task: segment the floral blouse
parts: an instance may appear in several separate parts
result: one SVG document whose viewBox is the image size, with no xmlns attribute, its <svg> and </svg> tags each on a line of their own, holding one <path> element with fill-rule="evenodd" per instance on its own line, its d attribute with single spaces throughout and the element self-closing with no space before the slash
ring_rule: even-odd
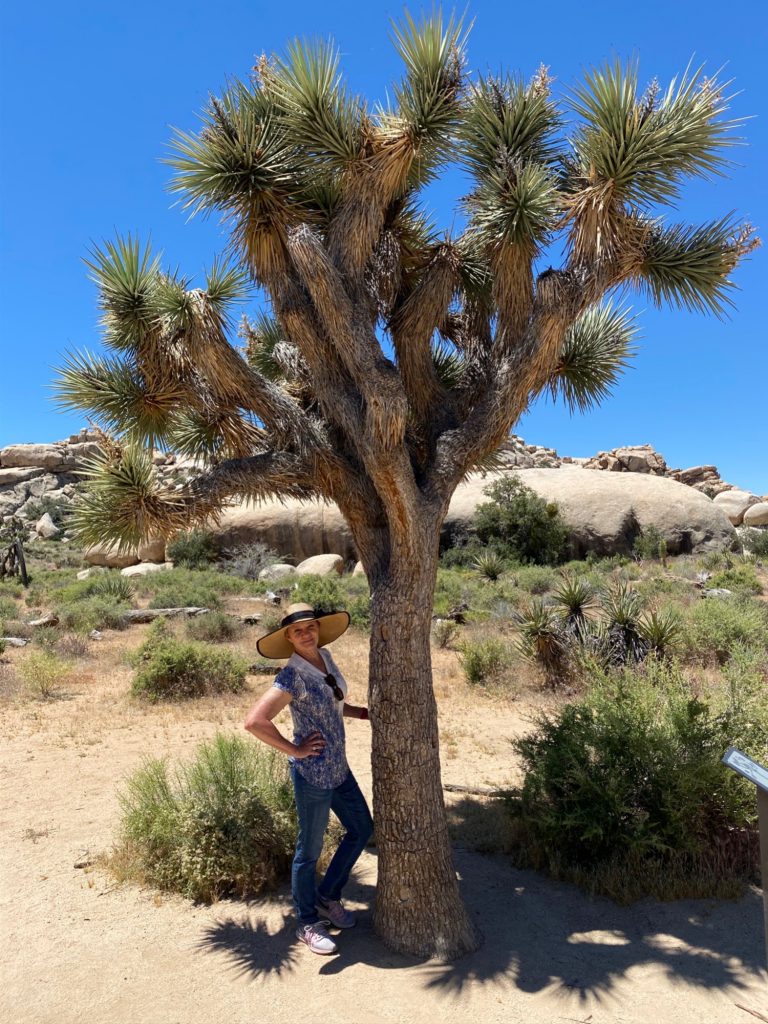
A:
<svg viewBox="0 0 768 1024">
<path fill-rule="evenodd" d="M 295 653 L 275 678 L 273 686 L 291 695 L 290 709 L 294 729 L 293 742 L 299 744 L 314 731 L 320 732 L 326 741 L 323 753 L 302 759 L 288 758 L 291 763 L 307 782 L 319 788 L 330 789 L 342 784 L 349 771 L 345 748 L 345 732 L 343 718 L 343 701 L 337 700 L 331 687 L 326 682 L 323 673 Z M 333 674 L 346 699 L 348 689 L 347 684 L 329 652 L 321 647 L 320 654 L 327 667 L 327 672 Z"/>
</svg>

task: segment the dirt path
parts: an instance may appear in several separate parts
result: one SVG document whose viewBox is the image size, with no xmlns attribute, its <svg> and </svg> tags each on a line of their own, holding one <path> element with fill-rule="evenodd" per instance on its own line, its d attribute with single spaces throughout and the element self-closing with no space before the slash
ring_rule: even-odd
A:
<svg viewBox="0 0 768 1024">
<path fill-rule="evenodd" d="M 768 1016 L 768 987 L 763 965 L 761 894 L 755 889 L 737 903 L 694 902 L 618 907 L 510 866 L 507 860 L 456 849 L 456 864 L 467 900 L 486 938 L 480 952 L 453 965 L 427 964 L 386 951 L 371 930 L 370 915 L 376 876 L 375 852 L 364 853 L 349 892 L 349 904 L 361 913 L 358 927 L 340 938 L 340 956 L 320 959 L 295 942 L 288 889 L 260 903 L 223 902 L 209 907 L 115 883 L 99 870 L 72 866 L 110 847 L 118 817 L 116 786 L 146 755 L 184 756 L 218 728 L 239 729 L 253 692 L 233 701 L 203 701 L 181 708 L 140 708 L 125 697 L 129 671 L 118 656 L 127 639 L 114 639 L 109 672 L 103 661 L 85 668 L 67 701 L 7 703 L 3 710 L 0 912 L 4 939 L 0 969 L 0 1019 L 17 1024 L 175 1024 L 306 1022 L 326 1019 L 337 1024 L 460 1022 L 547 1024 L 566 1021 L 612 1024 L 755 1022 L 748 1010 Z M 507 740 L 526 728 L 531 702 L 492 702 L 466 693 L 457 685 L 451 654 L 438 653 L 445 782 L 500 785 L 515 775 Z M 364 788 L 370 791 L 369 738 L 362 723 L 350 723 L 350 759 Z M 362 642 L 351 639 L 334 653 L 354 683 L 352 699 L 363 691 Z M 254 680 L 255 693 L 267 683 Z"/>
</svg>

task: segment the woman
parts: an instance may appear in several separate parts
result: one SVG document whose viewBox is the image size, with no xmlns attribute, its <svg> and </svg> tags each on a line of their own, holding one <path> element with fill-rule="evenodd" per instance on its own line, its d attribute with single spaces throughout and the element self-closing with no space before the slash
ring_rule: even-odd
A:
<svg viewBox="0 0 768 1024">
<path fill-rule="evenodd" d="M 292 868 L 292 895 L 298 919 L 297 936 L 317 954 L 333 954 L 338 948 L 325 929 L 325 920 L 341 930 L 355 925 L 354 915 L 344 908 L 339 897 L 351 871 L 372 833 L 373 823 L 367 804 L 346 760 L 343 717 L 368 719 L 368 709 L 346 703 L 347 684 L 325 645 L 341 636 L 349 626 L 349 613 L 316 614 L 311 606 L 302 603 L 289 606 L 279 628 L 261 638 L 256 645 L 260 654 L 271 659 L 289 658 L 288 664 L 277 674 L 273 685 L 251 709 L 244 727 L 260 740 L 289 755 L 299 824 L 298 840 Z M 316 867 L 331 809 L 347 831 L 316 889 Z M 290 705 L 294 731 L 293 742 L 285 738 L 272 721 L 286 705 Z"/>
</svg>

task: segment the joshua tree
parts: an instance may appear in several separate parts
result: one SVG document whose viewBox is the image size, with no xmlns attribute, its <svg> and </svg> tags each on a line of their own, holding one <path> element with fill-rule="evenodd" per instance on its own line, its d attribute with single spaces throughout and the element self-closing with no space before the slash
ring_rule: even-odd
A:
<svg viewBox="0 0 768 1024">
<path fill-rule="evenodd" d="M 689 69 L 664 92 L 654 83 L 641 93 L 636 65 L 595 68 L 558 104 L 544 67 L 527 83 L 514 76 L 470 77 L 465 69 L 465 30 L 438 13 L 417 23 L 408 14 L 393 36 L 406 68 L 389 106 L 372 108 L 344 87 L 332 45 L 295 42 L 281 58 L 261 58 L 249 82 L 234 82 L 207 105 L 198 134 L 175 132 L 172 188 L 192 214 L 221 213 L 229 227 L 234 265 L 215 264 L 204 289 L 193 288 L 129 237 L 95 250 L 89 263 L 100 289 L 107 356 L 69 356 L 57 383 L 64 404 L 89 411 L 112 436 L 74 520 L 82 541 L 129 543 L 207 521 L 230 499 L 281 495 L 337 502 L 352 533 L 372 591 L 370 695 L 379 872 L 375 919 L 380 935 L 397 950 L 450 959 L 472 948 L 478 940 L 459 896 L 444 816 L 429 641 L 440 529 L 454 488 L 472 468 L 487 462 L 532 400 L 547 389 L 582 410 L 606 395 L 631 355 L 634 320 L 612 297 L 626 286 L 640 290 L 653 302 L 718 314 L 729 304 L 730 273 L 753 244 L 752 231 L 725 218 L 694 226 L 663 221 L 688 179 L 722 173 L 735 132 L 720 85 Z M 418 205 L 421 191 L 450 162 L 459 163 L 473 183 L 461 203 L 467 226 L 458 234 L 438 234 Z M 155 480 L 148 451 L 157 443 L 202 459 L 207 467 L 190 485 L 165 493 Z M 269 312 L 241 328 L 246 354 L 229 340 L 233 304 L 249 279 L 264 290 Z M 539 265 L 546 251 L 564 254 L 557 267 Z"/>
</svg>

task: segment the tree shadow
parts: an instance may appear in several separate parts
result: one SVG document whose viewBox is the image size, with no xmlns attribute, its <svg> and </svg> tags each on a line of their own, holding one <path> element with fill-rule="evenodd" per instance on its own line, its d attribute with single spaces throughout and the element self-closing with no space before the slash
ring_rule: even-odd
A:
<svg viewBox="0 0 768 1024">
<path fill-rule="evenodd" d="M 337 936 L 339 956 L 315 959 L 319 975 L 333 976 L 361 963 L 384 970 L 416 970 L 426 988 L 457 997 L 468 986 L 486 982 L 532 994 L 546 990 L 580 1001 L 612 1001 L 617 987 L 637 966 L 663 973 L 670 982 L 706 990 L 746 991 L 764 975 L 762 896 L 753 888 L 739 901 L 694 900 L 664 903 L 650 901 L 623 907 L 603 898 L 591 899 L 572 885 L 556 882 L 534 872 L 515 869 L 505 855 L 487 855 L 459 847 L 453 853 L 464 899 L 485 941 L 478 951 L 452 963 L 427 962 L 388 950 L 372 928 L 373 885 L 353 880 L 346 894 L 352 902 L 369 906 L 357 912 L 358 922 L 352 931 Z M 263 978 L 294 972 L 307 952 L 297 939 L 288 889 L 284 887 L 273 900 L 256 903 L 207 925 L 198 944 L 199 951 L 224 954 L 235 974 Z M 280 908 L 282 923 L 271 931 L 266 919 L 274 921 L 276 904 Z"/>
<path fill-rule="evenodd" d="M 554 988 L 581 998 L 604 998 L 634 968 L 646 965 L 664 973 L 671 981 L 708 990 L 726 989 L 743 990 L 765 973 L 762 894 L 754 887 L 736 901 L 690 900 L 663 903 L 649 900 L 625 907 L 604 898 L 591 898 L 571 884 L 557 882 L 535 872 L 515 869 L 507 856 L 482 854 L 462 847 L 453 852 L 464 898 L 486 940 L 479 951 L 452 964 L 425 964 L 428 975 L 427 987 L 459 992 L 471 982 L 493 981 L 532 993 Z M 479 837 L 497 825 L 495 809 L 485 801 L 490 819 L 484 828 L 478 801 L 465 800 L 473 807 L 464 809 Z M 453 805 L 451 815 L 461 817 L 462 805 Z"/>
<path fill-rule="evenodd" d="M 307 950 L 296 937 L 296 925 L 288 887 L 283 886 L 274 897 L 250 902 L 244 910 L 241 904 L 233 904 L 232 916 L 225 916 L 224 903 L 218 906 L 218 918 L 205 926 L 197 944 L 198 952 L 224 954 L 230 970 L 237 976 L 249 976 L 255 979 L 288 974 L 294 971 Z M 370 912 L 364 911 L 357 914 L 358 922 L 355 932 L 363 947 L 370 946 L 387 954 L 372 929 Z M 365 903 L 373 901 L 375 886 L 353 882 L 347 891 L 350 900 Z M 274 920 L 277 909 L 282 919 L 278 929 L 270 928 L 268 918 Z M 356 942 L 353 958 L 357 963 L 360 959 Z M 319 964 L 324 965 L 328 962 L 323 960 Z"/>
</svg>

